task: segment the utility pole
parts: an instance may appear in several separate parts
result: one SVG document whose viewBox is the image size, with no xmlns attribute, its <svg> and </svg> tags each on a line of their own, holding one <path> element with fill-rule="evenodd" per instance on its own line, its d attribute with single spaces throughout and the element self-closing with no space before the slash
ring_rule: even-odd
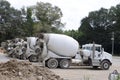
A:
<svg viewBox="0 0 120 80">
<path fill-rule="evenodd" d="M 95 55 L 95 42 L 93 42 L 93 54 L 92 58 L 94 59 Z"/>
<path fill-rule="evenodd" d="M 114 32 L 112 32 L 112 38 L 111 36 L 112 46 L 112 56 L 114 53 Z"/>
</svg>

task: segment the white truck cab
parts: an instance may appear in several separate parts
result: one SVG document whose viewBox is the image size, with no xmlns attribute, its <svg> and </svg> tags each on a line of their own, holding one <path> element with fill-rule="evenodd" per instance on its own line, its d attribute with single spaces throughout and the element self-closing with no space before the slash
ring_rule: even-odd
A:
<svg viewBox="0 0 120 80">
<path fill-rule="evenodd" d="M 108 70 L 111 64 L 112 66 L 112 55 L 107 52 L 104 51 L 104 48 L 102 48 L 102 45 L 96 44 L 92 43 L 94 44 L 88 44 L 82 45 L 82 50 L 84 58 L 83 56 L 83 61 L 85 58 L 84 57 L 86 57 L 90 58 L 91 62 L 91 64 L 94 68 L 101 67 L 101 69 L 107 70 L 107 68 Z"/>
</svg>

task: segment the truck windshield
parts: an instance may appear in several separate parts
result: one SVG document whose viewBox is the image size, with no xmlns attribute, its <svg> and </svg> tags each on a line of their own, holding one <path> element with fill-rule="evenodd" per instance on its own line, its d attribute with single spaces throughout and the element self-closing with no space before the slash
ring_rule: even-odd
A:
<svg viewBox="0 0 120 80">
<path fill-rule="evenodd" d="M 83 47 L 83 49 L 91 50 L 91 47 Z"/>
<path fill-rule="evenodd" d="M 101 48 L 100 47 L 96 47 L 95 50 L 99 52 L 101 51 Z"/>
<path fill-rule="evenodd" d="M 93 50 L 93 47 L 89 47 L 85 46 L 87 47 L 83 47 L 83 49 L 89 50 Z M 101 47 L 95 47 L 95 50 L 99 52 L 101 51 Z"/>
</svg>

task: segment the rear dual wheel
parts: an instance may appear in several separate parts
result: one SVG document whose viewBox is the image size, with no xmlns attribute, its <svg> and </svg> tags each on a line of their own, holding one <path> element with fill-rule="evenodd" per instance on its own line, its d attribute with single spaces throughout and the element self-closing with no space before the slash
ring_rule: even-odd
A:
<svg viewBox="0 0 120 80">
<path fill-rule="evenodd" d="M 69 68 L 70 64 L 70 60 L 66 59 L 62 59 L 60 62 L 60 68 L 67 69 L 65 68 Z"/>
<path fill-rule="evenodd" d="M 53 58 L 51 59 L 49 59 L 46 64 L 48 66 L 46 67 L 53 68 L 57 68 L 59 65 L 59 67 L 64 69 L 69 68 L 70 64 L 70 60 L 66 59 L 63 59 L 59 60 L 59 63 L 57 59 Z"/>
<path fill-rule="evenodd" d="M 47 67 L 50 68 L 57 68 L 58 66 L 58 60 L 53 58 L 54 59 L 49 59 L 47 62 Z"/>
</svg>

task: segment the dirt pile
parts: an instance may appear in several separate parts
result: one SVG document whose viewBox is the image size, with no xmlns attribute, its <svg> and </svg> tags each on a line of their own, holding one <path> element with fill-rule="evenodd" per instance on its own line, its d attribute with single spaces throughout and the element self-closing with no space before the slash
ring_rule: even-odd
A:
<svg viewBox="0 0 120 80">
<path fill-rule="evenodd" d="M 6 52 L 5 49 L 4 49 L 0 47 L 0 53 L 5 53 Z"/>
<path fill-rule="evenodd" d="M 56 75 L 47 68 L 44 68 L 39 66 L 35 66 L 30 63 L 31 62 L 23 61 L 11 60 L 5 63 L 0 63 L 0 80 L 63 80 L 63 79 L 59 77 L 61 76 Z"/>
</svg>

